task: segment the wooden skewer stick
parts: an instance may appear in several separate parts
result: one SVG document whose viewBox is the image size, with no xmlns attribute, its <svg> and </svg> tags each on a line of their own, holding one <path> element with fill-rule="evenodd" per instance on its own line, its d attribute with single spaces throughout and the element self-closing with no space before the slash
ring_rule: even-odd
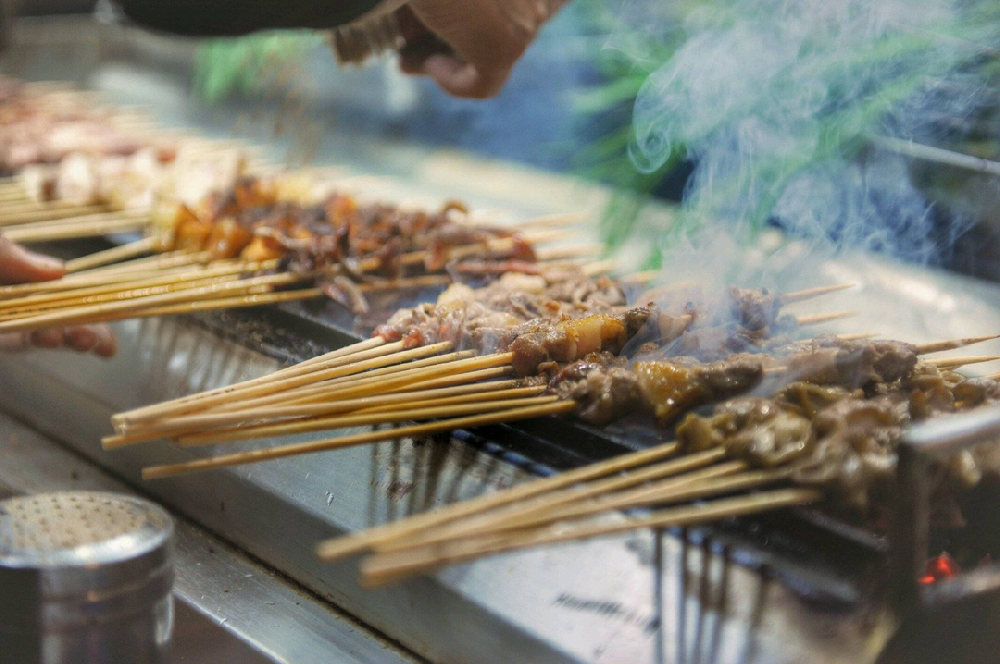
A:
<svg viewBox="0 0 1000 664">
<path fill-rule="evenodd" d="M 13 228 L 3 234 L 11 241 L 26 244 L 59 240 L 78 239 L 86 237 L 92 237 L 114 233 L 142 231 L 152 223 L 148 217 L 132 216 L 124 216 L 120 218 L 89 221 L 82 221 L 77 224 L 55 225 L 44 228 Z"/>
<path fill-rule="evenodd" d="M 461 403 L 483 397 L 488 392 L 493 399 L 501 397 L 525 397 L 539 394 L 545 390 L 545 386 L 521 387 L 517 380 L 505 380 L 481 384 L 468 384 L 430 390 L 421 390 L 418 396 L 411 392 L 400 392 L 308 404 L 290 405 L 279 404 L 269 408 L 262 408 L 248 420 L 246 412 L 204 413 L 184 416 L 154 423 L 153 429 L 184 429 L 194 431 L 241 423 L 316 417 L 348 412 L 371 413 L 397 408 L 401 405 L 411 408 L 437 404 Z"/>
<path fill-rule="evenodd" d="M 648 528 L 663 528 L 688 526 L 812 503 L 821 499 L 822 493 L 808 490 L 789 489 L 757 492 L 750 495 L 661 510 L 644 517 L 627 517 L 613 523 L 580 525 L 569 528 L 556 528 L 525 533 L 503 534 L 487 538 L 373 556 L 362 562 L 362 583 L 367 587 L 374 587 L 422 573 L 440 566 L 467 562 L 486 556 L 544 545 L 593 539 Z"/>
<path fill-rule="evenodd" d="M 245 418 L 251 415 L 251 411 L 278 405 L 284 406 L 305 405 L 328 402 L 346 387 L 354 388 L 379 379 L 394 378 L 413 375 L 416 369 L 447 364 L 460 360 L 474 357 L 474 351 L 462 351 L 438 355 L 433 355 L 420 359 L 406 361 L 376 369 L 367 370 L 358 375 L 354 374 L 319 382 L 311 381 L 301 386 L 273 394 L 235 401 L 210 408 L 211 413 L 239 413 Z M 404 388 L 395 391 L 406 391 Z"/>
<path fill-rule="evenodd" d="M 207 311 L 212 311 L 242 308 L 251 308 L 316 298 L 324 294 L 321 288 L 302 289 L 244 295 L 191 302 L 139 310 L 133 315 L 124 315 L 120 318 L 140 318 L 192 314 Z"/>
<path fill-rule="evenodd" d="M 141 209 L 123 209 L 119 210 L 106 210 L 69 217 L 65 217 L 54 219 L 47 219 L 31 222 L 25 222 L 14 225 L 7 224 L 5 233 L 15 232 L 19 233 L 26 232 L 42 231 L 83 227 L 99 223 L 132 219 L 149 220 L 150 211 Z"/>
<path fill-rule="evenodd" d="M 155 422 L 151 427 L 138 429 L 136 433 L 119 434 L 102 438 L 102 447 L 108 451 L 128 445 L 160 439 L 168 435 L 173 436 L 192 433 L 215 427 L 246 421 L 244 416 L 232 417 L 225 413 L 213 415 L 193 415 Z M 371 412 L 377 410 L 372 405 L 384 408 L 397 408 L 401 403 L 414 408 L 417 404 L 412 403 L 413 395 L 409 393 L 397 393 L 341 401 L 331 404 L 319 404 L 312 406 L 289 406 L 275 408 L 259 420 L 288 418 L 329 414 L 335 412 Z M 492 399 L 525 397 L 539 394 L 545 387 L 521 388 L 517 387 L 519 381 L 509 380 L 491 383 L 463 385 L 424 392 L 422 396 L 435 395 L 436 405 L 445 405 L 481 399 L 488 395 Z M 427 401 L 420 401 L 421 405 L 434 405 Z"/>
<path fill-rule="evenodd" d="M 602 254 L 606 249 L 606 245 L 602 243 L 589 243 L 591 244 L 568 245 L 541 248 L 535 251 L 538 261 L 546 261 L 563 260 L 575 258 L 582 258 Z"/>
<path fill-rule="evenodd" d="M 119 246 L 67 261 L 64 266 L 67 273 L 72 273 L 92 269 L 157 251 L 163 246 L 162 238 L 155 236 L 150 236 L 131 243 Z"/>
<path fill-rule="evenodd" d="M 983 363 L 1000 360 L 1000 356 L 961 356 L 954 357 L 925 360 L 926 364 L 942 369 L 957 369 L 969 365 Z"/>
<path fill-rule="evenodd" d="M 53 303 L 78 301 L 84 302 L 87 297 L 112 293 L 125 293 L 158 286 L 180 286 L 219 277 L 236 278 L 241 273 L 255 270 L 259 264 L 252 265 L 247 263 L 224 262 L 214 267 L 192 269 L 130 280 L 112 281 L 108 283 L 82 287 L 69 290 L 44 293 L 0 301 L 0 313 L 10 310 L 30 308 L 34 306 L 42 306 Z"/>
<path fill-rule="evenodd" d="M 668 442 L 644 451 L 622 455 L 597 463 L 566 471 L 550 477 L 528 481 L 512 488 L 483 495 L 473 499 L 438 508 L 432 511 L 321 543 L 317 548 L 317 555 L 323 560 L 328 562 L 367 550 L 381 544 L 411 537 L 422 531 L 466 517 L 479 514 L 531 499 L 572 486 L 657 462 L 675 454 L 677 450 L 676 442 Z"/>
<path fill-rule="evenodd" d="M 10 183 L 0 183 L 0 202 L 9 202 L 14 203 L 25 202 L 33 200 L 27 193 L 20 183 L 16 182 Z"/>
<path fill-rule="evenodd" d="M 836 320 L 844 319 L 856 316 L 859 313 L 855 311 L 838 311 L 836 312 L 798 316 L 796 319 L 800 326 L 819 324 Z"/>
<path fill-rule="evenodd" d="M 91 306 L 111 302 L 125 302 L 156 295 L 171 293 L 192 292 L 207 286 L 222 284 L 234 284 L 242 280 L 240 275 L 231 274 L 179 281 L 158 285 L 133 288 L 126 286 L 126 290 L 114 290 L 100 294 L 92 294 L 76 297 L 66 297 L 49 302 L 30 304 L 23 306 L 10 306 L 0 309 L 0 320 L 5 321 L 30 319 L 38 316 L 84 306 Z M 216 298 L 213 293 L 192 295 L 191 303 Z M 253 287 L 242 291 L 247 294 L 269 292 L 270 288 Z M 130 317 L 127 312 L 124 317 Z"/>
<path fill-rule="evenodd" d="M 153 270 L 161 270 L 198 265 L 208 265 L 212 260 L 212 255 L 210 251 L 195 252 L 186 250 L 175 250 L 151 256 L 124 261 L 118 264 L 83 270 L 64 277 L 63 281 L 73 281 L 98 277 L 106 278 L 110 275 L 119 275 L 146 272 Z M 265 261 L 261 265 L 270 265 L 270 261 Z"/>
<path fill-rule="evenodd" d="M 139 319 L 164 315 L 176 307 L 193 307 L 203 302 L 214 302 L 207 309 L 218 309 L 217 300 L 211 293 L 201 293 L 187 300 L 184 304 L 164 307 L 143 307 L 115 312 L 96 314 L 79 318 L 75 318 L 67 324 L 82 325 L 117 321 L 131 319 Z M 268 297 L 275 294 L 272 285 L 262 284 L 234 289 L 240 299 L 249 298 Z M 295 292 L 297 295 L 298 291 L 283 291 L 279 294 Z M 229 281 L 224 284 L 235 284 L 237 281 Z M 25 319 L 14 319 L 15 321 Z"/>
<path fill-rule="evenodd" d="M 633 284 L 642 285 L 648 284 L 656 279 L 662 274 L 662 270 L 646 270 L 627 275 L 621 278 L 621 281 Z"/>
<path fill-rule="evenodd" d="M 154 417 L 160 412 L 169 413 L 171 408 L 176 405 L 200 400 L 204 398 L 237 391 L 247 387 L 306 372 L 308 367 L 327 362 L 346 356 L 357 356 L 361 353 L 386 345 L 385 340 L 379 336 L 328 353 L 262 377 L 219 388 L 206 392 L 186 396 L 162 403 L 135 409 L 113 416 L 113 421 L 125 421 L 133 417 L 149 416 Z M 403 343 L 397 343 L 388 353 L 403 349 Z"/>
<path fill-rule="evenodd" d="M 178 275 L 192 269 L 190 258 L 175 257 L 161 269 L 121 270 L 106 268 L 72 274 L 61 279 L 51 281 L 20 284 L 0 287 L 0 300 L 29 296 L 60 291 L 68 291 L 113 282 L 122 283 L 152 276 Z"/>
<path fill-rule="evenodd" d="M 592 218 L 592 214 L 584 211 L 559 213 L 541 216 L 513 224 L 513 228 L 520 229 L 534 229 L 557 228 L 568 226 L 575 226 L 587 221 Z M 484 223 L 488 224 L 490 223 L 487 219 Z"/>
<path fill-rule="evenodd" d="M 985 377 L 986 379 L 996 381 L 1000 381 L 1000 372 L 992 374 L 991 374 Z"/>
<path fill-rule="evenodd" d="M 500 366 L 496 367 L 472 371 L 465 373 L 448 375 L 438 378 L 427 380 L 416 385 L 411 386 L 411 389 L 433 389 L 457 384 L 490 380 L 506 377 L 513 373 L 513 368 L 509 366 Z M 399 391 L 405 391 L 404 388 Z"/>
<path fill-rule="evenodd" d="M 216 411 L 253 408 L 279 403 L 294 405 L 336 399 L 355 398 L 374 393 L 405 392 L 471 382 L 478 370 L 499 367 L 509 368 L 510 354 L 475 357 L 474 351 L 463 351 L 452 355 L 447 362 L 437 362 L 429 358 L 423 362 L 431 366 L 415 368 L 416 362 L 402 365 L 390 375 L 372 376 L 372 372 L 346 377 L 317 386 L 310 386 L 293 394 L 282 393 L 220 407 Z M 390 366 L 383 369 L 388 374 Z M 439 381 L 431 384 L 431 379 Z"/>
<path fill-rule="evenodd" d="M 0 219 L 16 216 L 21 213 L 30 213 L 48 211 L 56 212 L 73 211 L 78 214 L 95 211 L 111 211 L 106 204 L 98 202 L 90 202 L 72 201 L 60 199 L 48 200 L 37 200 L 29 198 L 21 201 L 7 201 L 0 205 Z"/>
<path fill-rule="evenodd" d="M 179 444 L 186 446 L 214 444 L 261 438 L 273 438 L 318 431 L 329 431 L 354 427 L 393 424 L 405 421 L 419 421 L 472 415 L 516 407 L 548 404 L 557 401 L 559 396 L 535 396 L 518 399 L 504 399 L 490 400 L 476 399 L 474 403 L 468 403 L 412 408 L 387 412 L 342 415 L 333 417 L 313 418 L 276 424 L 252 426 L 180 436 L 176 439 Z"/>
<path fill-rule="evenodd" d="M 856 341 L 869 339 L 878 337 L 881 333 L 854 333 L 852 334 L 847 334 L 835 335 L 840 339 L 844 341 Z"/>
<path fill-rule="evenodd" d="M 75 206 L 14 210 L 9 214 L 5 214 L 0 209 L 0 227 L 7 227 L 38 222 L 52 222 L 63 219 L 80 219 L 86 216 L 108 213 L 110 209 L 104 205 L 78 205 Z"/>
<path fill-rule="evenodd" d="M 355 434 L 327 440 L 287 445 L 261 450 L 224 455 L 184 463 L 144 468 L 143 479 L 158 479 L 187 473 L 232 466 L 255 463 L 298 455 L 322 452 L 362 444 L 449 431 L 532 418 L 564 414 L 570 412 L 575 406 L 572 402 L 563 401 L 537 406 L 532 406 L 501 410 L 487 414 L 434 421 L 429 423 Z"/>
<path fill-rule="evenodd" d="M 990 336 L 974 337 L 962 338 L 916 345 L 917 354 L 922 355 L 956 349 L 1000 338 L 1000 335 L 992 335 Z"/>
<path fill-rule="evenodd" d="M 358 288 L 363 292 L 394 291 L 407 290 L 445 285 L 452 283 L 452 278 L 446 274 L 431 274 L 414 277 L 363 283 L 359 284 Z"/>
<path fill-rule="evenodd" d="M 304 277 L 288 274 L 279 274 L 214 284 L 191 290 L 137 298 L 125 301 L 78 307 L 19 320 L 0 322 L 0 332 L 20 332 L 73 323 L 94 322 L 105 316 L 156 306 L 194 300 L 205 296 L 229 294 L 249 290 L 259 286 L 272 286 L 300 282 Z"/>
<path fill-rule="evenodd" d="M 520 531 L 537 530 L 558 523 L 605 514 L 614 511 L 690 502 L 724 494 L 756 489 L 786 479 L 789 472 L 772 470 L 739 472 L 747 467 L 742 462 L 734 461 L 657 481 L 647 486 L 616 493 L 607 493 L 592 499 L 574 504 L 563 504 L 526 511 L 522 514 L 471 529 L 463 529 L 463 523 L 456 524 L 452 528 L 434 531 L 413 540 L 398 540 L 375 548 L 376 552 L 396 551 L 496 535 L 504 531 Z"/>
<path fill-rule="evenodd" d="M 782 306 L 808 300 L 828 294 L 855 287 L 858 284 L 852 283 L 842 283 L 840 284 L 817 287 L 788 293 L 781 295 L 777 298 L 779 302 Z"/>
<path fill-rule="evenodd" d="M 620 263 L 615 257 L 603 260 L 590 262 L 581 266 L 580 270 L 585 276 L 592 277 L 601 274 L 612 272 L 619 268 Z"/>
<path fill-rule="evenodd" d="M 688 486 L 732 475 L 746 468 L 745 464 L 738 461 L 713 465 L 726 455 L 720 450 L 718 454 L 704 453 L 684 456 L 620 476 L 594 482 L 575 488 L 547 494 L 538 500 L 516 505 L 501 512 L 482 515 L 409 537 L 372 546 L 373 550 L 380 552 L 401 550 L 483 535 L 491 535 L 503 530 L 517 530 L 540 527 L 559 521 L 599 514 L 614 509 L 620 504 L 627 506 L 638 496 L 654 495 L 670 497 L 662 502 L 683 502 L 689 494 L 681 490 Z M 622 491 L 650 481 L 656 482 L 638 490 Z"/>
<path fill-rule="evenodd" d="M 278 393 L 285 394 L 296 387 L 330 379 L 343 377 L 429 355 L 433 355 L 448 350 L 451 346 L 450 341 L 408 350 L 403 349 L 402 343 L 388 344 L 358 353 L 333 358 L 327 363 L 315 365 L 315 371 L 288 375 L 277 380 L 261 381 L 235 388 L 205 395 L 196 395 L 190 398 L 149 407 L 115 418 L 116 425 L 123 427 L 134 425 L 139 421 L 155 419 L 230 404 L 235 401 L 246 404 L 250 398 L 271 395 Z"/>
</svg>

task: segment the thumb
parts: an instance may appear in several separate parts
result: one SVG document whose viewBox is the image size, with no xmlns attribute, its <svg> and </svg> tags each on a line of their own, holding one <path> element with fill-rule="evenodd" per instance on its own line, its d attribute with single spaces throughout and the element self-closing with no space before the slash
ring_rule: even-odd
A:
<svg viewBox="0 0 1000 664">
<path fill-rule="evenodd" d="M 60 278 L 65 272 L 62 262 L 54 258 L 28 251 L 0 236 L 0 283 L 19 283 L 43 281 L 48 281 Z"/>
<path fill-rule="evenodd" d="M 423 63 L 424 72 L 433 78 L 444 91 L 456 97 L 484 99 L 495 96 L 505 84 L 511 73 L 511 67 L 491 72 L 487 75 L 471 64 L 451 55 L 434 54 Z"/>
</svg>

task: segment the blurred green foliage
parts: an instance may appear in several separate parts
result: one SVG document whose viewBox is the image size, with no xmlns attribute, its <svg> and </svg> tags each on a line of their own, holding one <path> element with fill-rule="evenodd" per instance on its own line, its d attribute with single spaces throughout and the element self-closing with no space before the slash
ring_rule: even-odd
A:
<svg viewBox="0 0 1000 664">
<path fill-rule="evenodd" d="M 292 69 L 298 67 L 309 53 L 322 44 L 322 37 L 311 31 L 281 31 L 234 38 L 210 39 L 200 46 L 196 59 L 194 83 L 196 94 L 207 101 L 214 103 L 235 94 L 251 96 L 261 94 L 268 86 L 281 81 L 282 75 Z"/>
<path fill-rule="evenodd" d="M 1000 4 L 992 0 L 962 0 L 954 21 L 935 25 L 932 31 L 902 27 L 879 34 L 847 52 L 820 38 L 805 41 L 798 63 L 767 81 L 768 93 L 739 99 L 715 121 L 697 125 L 697 132 L 673 137 L 665 163 L 650 174 L 639 171 L 629 155 L 634 139 L 632 108 L 651 75 L 667 65 L 690 38 L 709 29 L 725 29 L 739 20 L 768 20 L 767 13 L 751 14 L 765 5 L 728 0 L 691 0 L 665 4 L 664 14 L 644 24 L 622 10 L 644 4 L 579 0 L 589 30 L 596 35 L 612 35 L 608 40 L 595 39 L 592 59 L 600 81 L 577 96 L 574 107 L 586 134 L 595 137 L 576 153 L 577 173 L 611 186 L 614 192 L 601 226 L 603 239 L 613 250 L 635 232 L 644 205 L 661 185 L 666 174 L 688 156 L 689 146 L 701 144 L 705 139 L 763 110 L 755 105 L 779 103 L 783 95 L 792 98 L 804 81 L 815 80 L 825 84 L 829 101 L 799 136 L 790 130 L 788 138 L 796 148 L 754 156 L 752 174 L 742 173 L 713 182 L 712 196 L 686 207 L 673 221 L 670 229 L 656 229 L 661 243 L 690 232 L 734 207 L 743 211 L 742 227 L 757 232 L 767 224 L 786 185 L 797 175 L 831 160 L 852 159 L 866 147 L 868 137 L 882 133 L 895 111 L 931 82 L 959 71 L 980 81 L 1000 81 L 1000 58 L 985 45 L 994 44 L 1000 25 Z M 863 91 L 842 92 L 838 86 L 849 87 L 859 80 L 866 81 Z M 661 247 L 652 247 L 649 264 L 657 263 Z M 968 146 L 981 154 L 988 152 L 982 142 Z M 749 207 L 733 204 L 750 200 Z"/>
</svg>

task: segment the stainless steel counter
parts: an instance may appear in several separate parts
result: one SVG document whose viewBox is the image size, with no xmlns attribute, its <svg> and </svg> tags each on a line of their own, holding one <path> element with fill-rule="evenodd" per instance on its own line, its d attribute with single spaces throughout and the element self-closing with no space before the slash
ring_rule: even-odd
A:
<svg viewBox="0 0 1000 664">
<path fill-rule="evenodd" d="M 369 525 L 518 480 L 518 470 L 455 442 L 416 447 L 389 443 L 167 481 L 142 483 L 137 476 L 142 465 L 182 459 L 186 453 L 156 444 L 110 454 L 97 447 L 112 411 L 266 371 L 271 362 L 182 322 L 117 325 L 122 350 L 118 358 L 108 363 L 56 353 L 0 359 L 0 393 L 7 409 L 197 523 L 301 584 L 363 622 L 434 662 L 651 662 L 655 631 L 650 628 L 653 585 L 649 533 L 499 557 L 380 591 L 363 591 L 355 583 L 355 564 L 321 565 L 311 556 L 314 543 L 325 536 Z M 720 661 L 735 661 L 749 642 L 763 662 L 837 662 L 847 650 L 856 657 L 870 637 L 860 616 L 814 613 L 779 584 L 771 584 L 761 604 L 761 578 L 752 570 L 733 566 L 729 573 L 725 620 L 715 621 L 709 608 L 699 609 L 696 594 L 701 562 L 690 559 L 688 644 L 707 625 L 717 625 Z M 241 610 L 239 603 L 225 591 L 230 574 L 219 570 L 190 577 L 190 592 L 201 610 L 222 618 Z M 252 630 L 269 648 L 298 634 L 298 624 L 266 634 Z M 664 576 L 668 609 L 676 610 L 680 589 L 675 571 Z M 319 620 L 314 627 L 323 638 L 339 639 L 336 623 Z M 669 538 L 665 544 L 668 570 L 675 570 L 679 548 Z M 677 623 L 667 620 L 667 643 L 676 643 Z M 10 451 L 2 457 L 22 465 L 21 454 Z"/>
<path fill-rule="evenodd" d="M 176 591 L 177 605 L 173 662 L 196 664 L 272 664 L 276 662 L 324 664 L 328 662 L 399 664 L 416 663 L 417 659 L 318 599 L 185 518 L 176 518 Z M 132 493 L 132 489 L 89 462 L 22 423 L 0 413 L 0 495 L 63 490 L 114 491 Z"/>
</svg>

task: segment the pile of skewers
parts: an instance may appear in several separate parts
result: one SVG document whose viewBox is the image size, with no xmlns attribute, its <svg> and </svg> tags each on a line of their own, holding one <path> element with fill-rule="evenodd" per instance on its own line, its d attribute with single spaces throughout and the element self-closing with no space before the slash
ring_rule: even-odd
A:
<svg viewBox="0 0 1000 664">
<path fill-rule="evenodd" d="M 547 543 L 583 539 L 642 527 L 686 525 L 823 500 L 831 509 L 870 513 L 883 501 L 894 468 L 895 446 L 908 422 L 998 402 L 1000 393 L 995 377 L 973 382 L 953 371 L 965 365 L 1000 359 L 994 356 L 929 359 L 924 356 L 996 338 L 982 337 L 917 345 L 869 339 L 868 335 L 805 337 L 807 325 L 845 317 L 844 311 L 804 318 L 786 315 L 783 307 L 845 287 L 839 285 L 780 295 L 734 288 L 715 298 L 686 289 L 656 291 L 656 304 L 629 308 L 624 287 L 608 278 L 510 274 L 480 289 L 455 283 L 435 303 L 398 311 L 366 341 L 256 380 L 121 414 L 113 419 L 118 433 L 104 440 L 107 450 L 165 438 L 185 447 L 256 440 L 360 426 L 396 426 L 304 443 L 281 444 L 144 470 L 149 479 L 529 418 L 574 415 L 599 426 L 630 417 L 676 435 L 676 440 L 642 453 L 626 456 L 320 546 L 324 560 L 371 549 L 377 553 L 362 566 L 365 583 L 381 583 L 456 562 Z M 963 455 L 940 472 L 941 494 L 953 495 L 1000 468 L 992 459 Z M 620 511 L 685 504 L 640 517 L 620 518 Z M 592 517 L 618 515 L 614 521 L 591 522 Z"/>
<path fill-rule="evenodd" d="M 575 260 L 598 257 L 603 248 L 597 244 L 543 247 L 543 243 L 572 235 L 559 227 L 576 222 L 578 214 L 535 220 L 512 229 L 486 226 L 463 206 L 452 202 L 433 212 L 363 201 L 334 190 L 340 182 L 324 171 L 250 175 L 251 164 L 243 148 L 184 137 L 151 136 L 138 131 L 139 118 L 94 106 L 92 97 L 77 91 L 5 81 L 0 86 L 0 166 L 17 177 L 0 187 L 0 228 L 7 239 L 24 243 L 70 239 L 127 231 L 143 231 L 143 239 L 67 262 L 68 276 L 55 282 L 0 288 L 0 328 L 7 332 L 23 332 L 51 326 L 262 305 L 328 296 L 358 314 L 367 310 L 367 294 L 440 287 L 456 279 L 483 280 L 510 270 L 576 269 L 595 274 L 612 266 L 608 262 Z"/>
<path fill-rule="evenodd" d="M 0 82 L 0 171 L 9 177 L 0 186 L 0 228 L 10 240 L 23 243 L 90 237 L 107 233 L 145 231 L 153 222 L 153 212 L 159 200 L 194 204 L 212 192 L 230 187 L 256 163 L 248 157 L 251 149 L 231 143 L 184 136 L 155 127 L 149 119 L 131 111 L 97 106 L 91 94 L 54 85 L 26 84 L 8 80 Z"/>
<path fill-rule="evenodd" d="M 0 288 L 0 332 L 20 332 L 60 325 L 262 305 L 327 296 L 357 314 L 368 311 L 367 294 L 441 287 L 455 280 L 484 280 L 507 271 L 576 270 L 594 274 L 612 266 L 604 261 L 578 262 L 600 251 L 599 245 L 542 246 L 567 235 L 558 225 L 576 221 L 573 215 L 539 219 L 511 228 L 491 227 L 477 222 L 464 207 L 452 202 L 436 212 L 411 211 L 385 204 L 368 204 L 338 193 L 309 205 L 281 197 L 289 178 L 242 178 L 229 190 L 211 195 L 194 208 L 179 204 L 158 228 L 159 246 L 167 251 L 147 257 L 117 261 L 131 247 L 120 247 L 69 262 L 70 275 L 58 281 Z"/>
</svg>

